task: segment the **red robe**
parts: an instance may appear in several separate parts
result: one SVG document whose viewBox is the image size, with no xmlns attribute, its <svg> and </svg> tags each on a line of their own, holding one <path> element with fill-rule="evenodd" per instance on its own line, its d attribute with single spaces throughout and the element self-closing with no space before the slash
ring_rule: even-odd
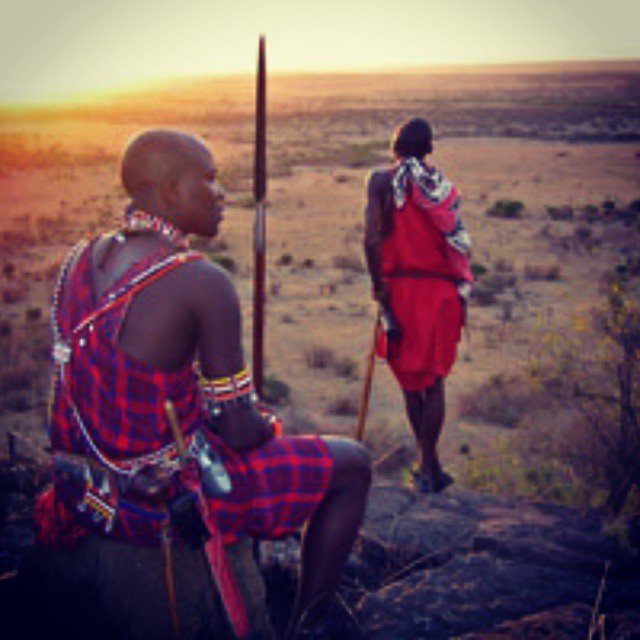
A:
<svg viewBox="0 0 640 640">
<path fill-rule="evenodd" d="M 402 337 L 398 346 L 388 352 L 388 363 L 401 387 L 408 391 L 417 391 L 432 386 L 438 378 L 447 376 L 455 361 L 464 319 L 463 301 L 458 289 L 459 283 L 473 281 L 467 256 L 455 250 L 445 238 L 448 223 L 452 229 L 455 223 L 455 209 L 459 196 L 453 185 L 444 199 L 438 202 L 424 198 L 414 184 L 410 184 L 404 204 L 394 211 L 393 231 L 383 240 L 382 255 L 382 273 L 387 286 L 391 309 L 402 330 Z"/>
</svg>

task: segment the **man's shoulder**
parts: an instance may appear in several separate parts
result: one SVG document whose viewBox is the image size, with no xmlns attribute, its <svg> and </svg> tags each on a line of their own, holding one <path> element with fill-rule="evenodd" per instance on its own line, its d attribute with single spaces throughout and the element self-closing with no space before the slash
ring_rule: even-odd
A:
<svg viewBox="0 0 640 640">
<path fill-rule="evenodd" d="M 375 168 L 370 171 L 368 177 L 367 182 L 370 189 L 376 190 L 386 188 L 391 185 L 392 179 L 392 171 L 387 168 Z"/>
<path fill-rule="evenodd" d="M 215 262 L 205 255 L 199 252 L 188 252 L 184 254 L 181 254 L 178 258 L 182 263 L 175 273 L 190 287 L 194 287 L 198 288 L 203 287 L 234 288 L 229 271 L 221 265 Z"/>
</svg>

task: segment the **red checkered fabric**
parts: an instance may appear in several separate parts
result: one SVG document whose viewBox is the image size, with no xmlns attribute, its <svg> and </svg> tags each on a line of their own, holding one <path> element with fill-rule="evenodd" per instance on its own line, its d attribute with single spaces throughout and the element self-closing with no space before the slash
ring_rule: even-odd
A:
<svg viewBox="0 0 640 640">
<path fill-rule="evenodd" d="M 95 446 L 107 458 L 116 462 L 152 453 L 173 442 L 170 425 L 165 414 L 165 400 L 171 400 L 175 406 L 182 431 L 188 435 L 205 424 L 207 417 L 193 362 L 174 372 L 159 371 L 130 358 L 117 348 L 117 336 L 129 305 L 118 303 L 143 285 L 139 275 L 151 269 L 155 277 L 161 276 L 163 267 L 154 271 L 156 265 L 174 264 L 166 254 L 155 254 L 133 267 L 95 304 L 95 288 L 92 279 L 91 248 L 88 244 L 65 276 L 54 310 L 59 339 L 70 347 L 70 361 L 63 367 L 68 387 L 58 378 L 55 382 L 48 429 L 53 449 L 96 458 L 79 426 L 75 409 Z M 233 542 L 244 534 L 264 539 L 280 537 L 294 532 L 308 519 L 325 495 L 331 481 L 333 464 L 326 444 L 318 437 L 275 438 L 263 447 L 242 453 L 232 450 L 212 432 L 205 431 L 210 445 L 221 457 L 231 477 L 233 489 L 230 494 L 208 500 L 210 513 L 214 513 L 225 542 Z M 106 532 L 104 523 L 76 508 L 86 494 L 86 486 L 76 481 L 58 479 L 55 486 L 58 497 L 83 525 L 99 534 L 139 544 L 158 544 L 165 513 L 128 495 L 119 498 L 113 526 Z M 42 517 L 39 525 L 45 526 L 53 520 Z M 188 254 L 188 259 L 203 259 L 199 254 Z"/>
<path fill-rule="evenodd" d="M 133 457 L 157 450 L 173 441 L 170 425 L 164 413 L 164 402 L 168 399 L 173 401 L 183 429 L 190 434 L 201 422 L 202 406 L 192 365 L 188 362 L 182 369 L 172 372 L 160 372 L 130 358 L 117 347 L 117 336 L 129 305 L 113 303 L 126 300 L 130 289 L 136 284 L 134 277 L 167 260 L 168 268 L 183 260 L 185 255 L 169 256 L 165 250 L 155 253 L 134 266 L 111 288 L 104 292 L 97 304 L 92 275 L 90 244 L 80 255 L 76 264 L 68 275 L 54 310 L 60 337 L 71 349 L 71 358 L 64 371 L 70 393 L 61 387 L 58 377 L 53 401 L 50 435 L 54 450 L 90 453 L 68 403 L 70 395 L 96 446 L 107 458 Z M 106 305 L 110 310 L 95 315 L 88 323 L 87 318 Z M 200 254 L 189 254 L 189 259 L 201 259 Z"/>
</svg>

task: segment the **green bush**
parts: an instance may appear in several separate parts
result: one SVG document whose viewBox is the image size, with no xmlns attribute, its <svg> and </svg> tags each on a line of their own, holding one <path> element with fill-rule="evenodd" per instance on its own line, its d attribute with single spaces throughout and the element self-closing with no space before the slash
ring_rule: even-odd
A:
<svg viewBox="0 0 640 640">
<path fill-rule="evenodd" d="M 334 366 L 336 360 L 334 352 L 330 348 L 323 346 L 313 346 L 305 352 L 305 360 L 308 367 L 316 369 L 325 369 Z"/>
<path fill-rule="evenodd" d="M 353 379 L 357 379 L 358 375 L 358 363 L 354 359 L 347 356 L 340 359 L 336 362 L 334 368 L 337 375 L 341 377 Z"/>
<path fill-rule="evenodd" d="M 279 266 L 288 266 L 292 264 L 293 263 L 293 259 L 292 255 L 287 253 L 288 254 L 282 254 L 276 263 Z"/>
<path fill-rule="evenodd" d="M 270 404 L 280 405 L 284 405 L 289 402 L 291 389 L 286 383 L 275 376 L 271 374 L 266 374 L 263 383 L 263 397 L 264 401 Z"/>
<path fill-rule="evenodd" d="M 211 261 L 219 265 L 223 268 L 230 273 L 235 273 L 237 269 L 236 261 L 230 256 L 223 254 L 210 253 L 208 256 Z"/>
<path fill-rule="evenodd" d="M 514 200 L 499 200 L 494 203 L 492 207 L 487 210 L 487 214 L 488 216 L 506 219 L 514 219 L 519 218 L 521 213 L 524 209 L 524 205 L 522 202 Z"/>
<path fill-rule="evenodd" d="M 572 220 L 574 216 L 574 209 L 570 206 L 566 205 L 561 207 L 551 206 L 547 206 L 547 213 L 549 217 L 553 220 L 559 221 L 566 220 Z"/>
<path fill-rule="evenodd" d="M 471 266 L 471 270 L 474 278 L 478 278 L 482 276 L 488 272 L 488 268 L 485 265 L 473 262 Z"/>
<path fill-rule="evenodd" d="M 350 416 L 358 416 L 358 404 L 352 398 L 346 397 L 338 397 L 331 401 L 327 408 L 327 412 L 332 415 L 349 417 Z"/>
</svg>

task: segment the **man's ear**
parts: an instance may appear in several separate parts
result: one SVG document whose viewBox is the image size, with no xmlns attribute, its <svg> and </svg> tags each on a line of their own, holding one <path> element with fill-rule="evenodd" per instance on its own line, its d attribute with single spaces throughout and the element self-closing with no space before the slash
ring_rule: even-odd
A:
<svg viewBox="0 0 640 640">
<path fill-rule="evenodd" d="M 166 211 L 174 209 L 180 200 L 180 182 L 179 175 L 175 172 L 171 172 L 160 181 L 158 191 L 161 207 Z"/>
</svg>

